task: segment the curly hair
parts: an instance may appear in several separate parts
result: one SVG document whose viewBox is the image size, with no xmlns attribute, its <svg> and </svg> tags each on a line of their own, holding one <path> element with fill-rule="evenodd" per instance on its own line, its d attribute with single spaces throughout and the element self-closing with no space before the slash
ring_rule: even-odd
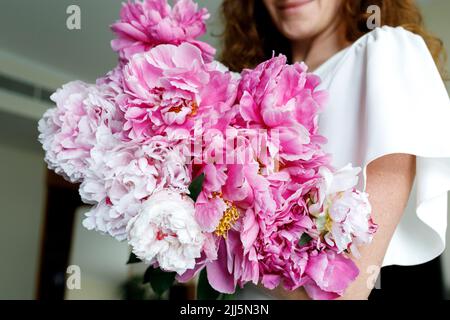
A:
<svg viewBox="0 0 450 320">
<path fill-rule="evenodd" d="M 238 72 L 245 68 L 251 68 L 272 57 L 273 52 L 286 55 L 290 60 L 291 56 L 290 43 L 276 28 L 265 6 L 261 0 L 224 0 L 222 4 L 222 17 L 225 27 L 222 35 L 223 45 L 221 57 L 221 61 L 232 70 Z M 370 15 L 366 9 L 371 5 L 378 5 L 381 10 L 381 24 L 395 27 L 400 26 L 422 37 L 427 45 L 443 78 L 446 79 L 445 64 L 447 58 L 443 43 L 440 39 L 429 33 L 425 28 L 421 12 L 413 0 L 344 0 L 341 10 L 346 29 L 346 39 L 352 43 L 365 34 L 371 31 L 367 26 L 366 22 Z"/>
</svg>

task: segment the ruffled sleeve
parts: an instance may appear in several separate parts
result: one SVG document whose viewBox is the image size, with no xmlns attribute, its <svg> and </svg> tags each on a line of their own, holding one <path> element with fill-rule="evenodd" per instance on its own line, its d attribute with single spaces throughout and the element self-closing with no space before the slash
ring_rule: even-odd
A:
<svg viewBox="0 0 450 320">
<path fill-rule="evenodd" d="M 399 153 L 411 154 L 417 156 L 416 178 L 407 208 L 396 230 L 385 257 L 383 265 L 413 265 L 427 262 L 442 253 L 445 247 L 445 236 L 447 221 L 447 193 L 450 189 L 450 101 L 447 91 L 424 40 L 420 37 L 402 28 L 383 27 L 377 29 L 360 39 L 342 55 L 334 68 L 324 76 L 324 87 L 330 91 L 330 110 L 326 112 L 321 120 L 321 129 L 329 141 L 327 148 L 333 155 L 336 166 L 342 166 L 349 162 L 364 167 L 363 187 L 365 187 L 365 173 L 367 165 L 376 159 L 388 154 Z"/>
</svg>

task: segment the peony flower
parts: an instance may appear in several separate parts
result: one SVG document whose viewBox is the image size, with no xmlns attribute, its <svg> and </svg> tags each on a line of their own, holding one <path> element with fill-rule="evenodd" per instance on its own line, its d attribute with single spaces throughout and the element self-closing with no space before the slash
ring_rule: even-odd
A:
<svg viewBox="0 0 450 320">
<path fill-rule="evenodd" d="M 358 175 L 361 169 L 347 165 L 347 166 L 333 173 L 328 168 L 322 168 L 321 172 L 323 179 L 319 186 L 318 201 L 311 205 L 311 213 L 316 216 L 316 222 L 318 230 L 324 234 L 324 238 L 327 244 L 337 248 L 337 252 L 341 253 L 348 250 L 356 257 L 359 257 L 358 246 L 370 244 L 377 227 L 371 219 L 371 207 L 366 193 L 358 191 L 354 188 L 358 182 Z"/>
<path fill-rule="evenodd" d="M 252 281 L 257 284 L 259 275 L 257 254 L 253 251 L 250 256 L 244 254 L 244 252 L 239 232 L 235 230 L 231 230 L 226 238 L 221 238 L 218 240 L 217 253 L 217 259 L 210 261 L 206 265 L 208 280 L 212 287 L 217 291 L 224 293 L 231 294 L 235 292 L 237 285 L 243 287 L 245 283 Z"/>
<path fill-rule="evenodd" d="M 208 232 L 214 232 L 219 224 L 224 212 L 227 208 L 227 205 L 223 199 L 219 197 L 208 198 L 203 191 L 199 196 L 196 202 L 195 207 L 196 208 L 195 215 L 196 220 L 199 224 L 203 231 Z"/>
<path fill-rule="evenodd" d="M 119 241 L 123 241 L 127 239 L 126 227 L 130 219 L 136 215 L 141 206 L 140 202 L 133 199 L 131 195 L 127 195 L 123 200 L 123 203 L 127 203 L 126 210 L 118 211 L 118 208 L 112 205 L 108 197 L 95 205 L 85 214 L 86 218 L 82 222 L 84 227 L 89 230 L 95 230 L 101 233 L 110 235 Z"/>
<path fill-rule="evenodd" d="M 304 285 L 305 290 L 312 299 L 328 300 L 335 299 L 343 295 L 348 286 L 355 280 L 359 273 L 359 270 L 352 260 L 341 254 L 337 254 L 332 251 L 320 251 L 322 252 L 312 251 L 309 257 L 305 272 L 309 278 L 308 282 Z"/>
<path fill-rule="evenodd" d="M 114 135 L 121 135 L 123 124 L 123 113 L 115 106 L 115 98 L 119 93 L 120 87 L 114 88 L 105 84 L 100 86 L 89 85 L 80 81 L 75 81 L 65 85 L 50 97 L 56 103 L 56 107 L 47 111 L 39 122 L 38 128 L 40 133 L 39 140 L 46 152 L 45 159 L 50 169 L 63 176 L 71 182 L 78 182 L 82 180 L 85 174 L 87 160 L 90 156 L 90 152 L 96 142 L 95 135 L 100 127 L 105 127 Z"/>
<path fill-rule="evenodd" d="M 168 190 L 163 190 L 153 195 L 144 203 L 140 212 L 137 216 L 130 221 L 127 228 L 129 244 L 131 245 L 133 253 L 142 260 L 149 264 L 153 264 L 157 263 L 163 270 L 176 272 L 180 275 L 190 269 L 194 268 L 196 260 L 201 256 L 201 251 L 205 242 L 205 238 L 194 218 L 194 203 L 190 198 Z"/>
<path fill-rule="evenodd" d="M 327 97 L 325 92 L 316 89 L 320 82 L 318 77 L 307 72 L 307 67 L 303 64 L 286 65 L 287 58 L 281 55 L 260 64 L 253 70 L 243 70 L 238 94 L 239 110 L 235 123 L 240 127 L 269 129 L 269 141 L 277 145 L 280 158 L 287 161 L 302 160 L 308 161 L 321 151 L 320 145 L 324 143 L 325 139 L 317 134 L 318 126 L 318 113 L 322 110 Z"/>
<path fill-rule="evenodd" d="M 204 169 L 206 176 L 205 184 L 196 209 L 196 218 L 208 232 L 214 231 L 223 215 L 224 201 L 230 206 L 235 206 L 240 214 L 240 218 L 230 229 L 218 247 L 218 260 L 207 263 L 208 273 L 217 274 L 209 278 L 211 284 L 218 290 L 233 292 L 236 285 L 242 285 L 249 281 L 256 283 L 260 281 L 266 287 L 272 289 L 281 284 L 288 290 L 294 290 L 308 281 L 305 272 L 311 245 L 298 245 L 303 232 L 318 238 L 319 234 L 309 213 L 308 202 L 309 194 L 320 180 L 319 168 L 329 165 L 330 159 L 320 148 L 325 139 L 317 135 L 317 116 L 324 101 L 324 94 L 314 90 L 318 84 L 316 77 L 306 73 L 306 69 L 303 65 L 286 66 L 282 56 L 259 66 L 254 70 L 244 71 L 239 88 L 238 98 L 239 104 L 228 129 L 237 136 L 242 134 L 244 141 L 241 145 L 245 161 L 226 165 L 224 170 L 221 165 L 208 163 Z M 214 149 L 214 155 L 220 154 L 222 145 L 215 138 L 204 149 Z M 240 235 L 239 240 L 232 237 L 235 233 Z"/>
<path fill-rule="evenodd" d="M 253 245 L 260 258 L 260 271 L 262 284 L 271 290 L 282 284 L 285 289 L 290 290 L 295 290 L 304 284 L 304 275 L 308 257 L 309 245 L 300 245 L 299 240 L 304 233 L 313 233 L 314 224 L 307 211 L 306 200 L 299 196 L 301 191 L 292 197 L 285 200 L 287 204 L 265 214 L 259 214 L 255 217 L 260 227 L 259 233 Z"/>
<path fill-rule="evenodd" d="M 249 281 L 256 283 L 260 281 L 266 288 L 273 289 L 280 285 L 289 290 L 293 290 L 303 285 L 306 281 L 305 272 L 311 245 L 300 245 L 299 241 L 304 232 L 318 239 L 318 234 L 308 209 L 308 195 L 319 179 L 318 170 L 301 170 L 292 166 L 267 176 L 262 175 L 258 164 L 241 166 L 229 166 L 227 173 L 228 177 L 223 188 L 223 194 L 226 199 L 231 199 L 241 212 L 241 218 L 234 228 L 240 235 L 240 245 L 238 249 L 234 249 L 227 254 L 228 259 L 234 259 L 240 262 L 234 265 L 234 271 L 238 276 L 234 282 L 241 285 Z M 219 283 L 218 287 L 224 285 Z"/>
<path fill-rule="evenodd" d="M 377 227 L 373 222 L 371 218 L 371 208 L 367 194 L 356 190 L 347 190 L 337 195 L 331 200 L 331 204 L 328 210 L 330 219 L 328 227 L 330 228 L 329 233 L 325 235 L 325 239 L 328 244 L 336 246 L 339 253 L 348 250 L 357 258 L 359 258 L 358 246 L 370 244 L 376 231 Z"/>
<path fill-rule="evenodd" d="M 86 176 L 80 187 L 80 194 L 84 203 L 99 204 L 86 214 L 87 218 L 84 224 L 88 229 L 107 233 L 121 241 L 126 238 L 125 228 L 129 220 L 135 216 L 139 210 L 142 203 L 155 192 L 166 189 L 187 194 L 191 178 L 183 154 L 184 145 L 176 145 L 170 144 L 163 137 L 155 137 L 151 140 L 140 143 L 131 142 L 121 142 L 101 129 L 97 134 L 98 144 L 92 149 Z"/>
<path fill-rule="evenodd" d="M 203 118 L 206 125 L 213 127 L 219 123 L 220 116 L 229 111 L 233 105 L 236 94 L 236 79 L 232 74 L 219 71 L 216 63 L 210 65 L 206 64 L 198 48 L 188 43 L 184 43 L 178 46 L 172 45 L 160 45 L 143 54 L 135 55 L 124 68 L 124 83 L 127 96 L 122 100 L 121 107 L 125 114 L 126 121 L 125 130 L 129 130 L 129 138 L 136 139 L 150 137 L 154 135 L 169 135 L 177 130 L 185 130 L 189 135 L 197 119 Z"/>
<path fill-rule="evenodd" d="M 120 15 L 122 19 L 111 26 L 112 31 L 117 35 L 117 39 L 113 40 L 111 44 L 114 51 L 119 52 L 120 56 L 123 60 L 129 60 L 135 53 L 143 53 L 156 46 L 162 44 L 171 44 L 178 45 L 184 42 L 188 42 L 196 46 L 201 50 L 203 58 L 207 61 L 211 61 L 215 53 L 215 49 L 210 46 L 206 43 L 196 40 L 206 32 L 206 26 L 205 21 L 209 18 L 209 14 L 206 8 L 198 9 L 198 5 L 191 0 L 177 0 L 172 9 L 166 0 L 145 0 L 143 1 L 129 2 L 124 4 Z"/>
</svg>

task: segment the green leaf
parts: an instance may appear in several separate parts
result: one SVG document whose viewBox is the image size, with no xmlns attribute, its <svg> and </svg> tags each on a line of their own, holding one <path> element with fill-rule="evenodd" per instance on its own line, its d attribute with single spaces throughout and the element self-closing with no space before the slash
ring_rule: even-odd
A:
<svg viewBox="0 0 450 320">
<path fill-rule="evenodd" d="M 149 283 L 156 294 L 160 297 L 172 286 L 175 280 L 176 272 L 165 272 L 159 268 L 155 268 L 151 266 L 146 270 L 144 275 L 144 279 L 143 283 Z"/>
<path fill-rule="evenodd" d="M 204 268 L 200 273 L 200 274 L 197 287 L 197 299 L 200 300 L 217 300 L 221 294 L 217 291 L 212 288 L 208 281 L 207 276 L 206 268 Z"/>
<path fill-rule="evenodd" d="M 310 237 L 307 233 L 303 233 L 298 243 L 299 246 L 304 246 L 308 244 L 312 239 L 312 237 Z"/>
<path fill-rule="evenodd" d="M 142 262 L 133 252 L 131 252 L 128 260 L 126 264 L 134 264 Z"/>
<path fill-rule="evenodd" d="M 217 300 L 236 300 L 235 295 L 236 294 L 221 294 Z"/>
<path fill-rule="evenodd" d="M 201 174 L 193 180 L 189 187 L 189 193 L 190 191 L 189 197 L 195 202 L 197 199 L 202 189 L 203 183 L 205 178 L 205 174 L 203 173 Z"/>
</svg>

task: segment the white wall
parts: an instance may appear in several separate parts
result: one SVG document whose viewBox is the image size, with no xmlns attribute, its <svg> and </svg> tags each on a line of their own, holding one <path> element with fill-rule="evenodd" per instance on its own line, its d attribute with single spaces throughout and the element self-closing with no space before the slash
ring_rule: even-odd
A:
<svg viewBox="0 0 450 320">
<path fill-rule="evenodd" d="M 38 269 L 43 204 L 44 167 L 41 154 L 37 152 L 4 144 L 0 140 L 0 299 L 33 299 L 34 295 Z"/>
<path fill-rule="evenodd" d="M 80 269 L 80 279 L 81 289 L 66 289 L 65 299 L 72 300 L 86 299 L 105 300 L 114 300 L 121 299 L 120 286 L 127 280 L 129 273 L 129 269 L 126 263 L 129 256 L 129 250 L 126 242 L 121 243 L 109 236 L 85 229 L 82 224 L 87 207 L 78 209 L 74 223 L 74 232 L 69 265 L 77 265 Z"/>
</svg>

